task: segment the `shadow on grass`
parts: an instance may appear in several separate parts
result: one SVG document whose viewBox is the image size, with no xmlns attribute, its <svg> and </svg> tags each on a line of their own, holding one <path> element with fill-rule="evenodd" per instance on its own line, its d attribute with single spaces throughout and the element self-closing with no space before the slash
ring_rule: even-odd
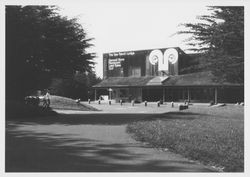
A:
<svg viewBox="0 0 250 177">
<path fill-rule="evenodd" d="M 148 117 L 152 117 L 155 115 L 151 114 L 59 114 L 54 116 L 40 117 L 36 117 L 32 118 L 20 117 L 15 119 L 11 119 L 8 121 L 14 122 L 18 124 L 26 123 L 35 124 L 42 124 L 46 125 L 51 124 L 55 124 L 76 125 L 81 124 L 102 125 L 122 125 L 141 120 L 145 119 Z"/>
<path fill-rule="evenodd" d="M 6 102 L 6 119 L 15 119 L 17 120 L 22 118 L 29 119 L 37 118 L 38 117 L 55 116 L 58 114 L 50 108 L 45 108 L 41 106 L 27 105 L 23 103 L 15 102 Z"/>
<path fill-rule="evenodd" d="M 208 114 L 203 114 L 188 112 L 169 112 L 165 113 L 158 115 L 148 117 L 144 119 L 144 121 L 159 120 L 191 120 L 198 119 L 202 116 L 206 116 Z"/>
<path fill-rule="evenodd" d="M 107 114 L 109 113 L 102 114 L 54 114 L 53 116 L 33 117 L 29 117 L 21 116 L 6 120 L 13 122 L 17 124 L 36 124 L 47 125 L 54 124 L 75 125 L 83 124 L 98 125 L 123 125 L 128 124 L 134 122 L 142 121 L 161 120 L 171 120 L 175 119 L 186 120 L 191 120 L 198 119 L 202 114 L 193 113 L 187 112 L 167 112 L 169 113 L 159 114 Z"/>
<path fill-rule="evenodd" d="M 5 162 L 6 172 L 186 172 L 190 171 L 203 172 L 209 172 L 210 170 L 203 168 L 187 168 L 187 165 L 192 165 L 191 162 L 159 160 L 149 160 L 139 164 L 134 164 L 134 160 L 148 154 L 135 154 L 129 151 L 128 148 L 134 146 L 133 144 L 104 144 L 98 141 L 94 141 L 90 139 L 78 138 L 64 138 L 68 137 L 62 134 L 58 135 L 46 133 L 37 134 L 32 136 L 27 132 L 19 133 L 21 132 L 8 132 L 6 135 L 6 155 Z"/>
</svg>

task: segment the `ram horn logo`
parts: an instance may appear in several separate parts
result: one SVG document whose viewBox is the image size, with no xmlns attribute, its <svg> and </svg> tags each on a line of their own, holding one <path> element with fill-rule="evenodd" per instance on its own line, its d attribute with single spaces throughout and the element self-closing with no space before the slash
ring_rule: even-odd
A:
<svg viewBox="0 0 250 177">
<path fill-rule="evenodd" d="M 152 65 L 155 65 L 157 62 L 162 60 L 163 59 L 163 55 L 161 51 L 159 50 L 154 50 L 150 53 L 149 58 L 149 60 Z"/>
<path fill-rule="evenodd" d="M 178 53 L 176 49 L 172 48 L 170 49 L 166 49 L 166 51 L 164 53 L 164 60 L 168 60 L 169 62 L 173 64 L 177 62 L 178 58 Z"/>
</svg>

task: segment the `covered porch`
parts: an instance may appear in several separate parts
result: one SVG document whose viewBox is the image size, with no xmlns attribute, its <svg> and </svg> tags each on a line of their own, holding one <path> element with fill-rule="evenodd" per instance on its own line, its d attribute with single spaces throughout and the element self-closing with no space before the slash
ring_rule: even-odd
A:
<svg viewBox="0 0 250 177">
<path fill-rule="evenodd" d="M 95 91 L 95 100 L 99 99 L 99 95 L 108 95 L 108 98 L 114 100 L 118 103 L 121 99 L 125 102 L 129 102 L 133 100 L 136 102 L 150 101 L 175 102 L 184 102 L 184 101 L 205 103 L 214 102 L 215 104 L 219 102 L 222 103 L 229 103 L 244 102 L 244 85 L 240 84 L 230 83 L 226 82 L 222 83 L 219 83 L 214 80 L 214 76 L 209 72 L 203 72 L 199 73 L 195 73 L 182 75 L 162 77 L 158 76 L 154 77 L 150 76 L 146 77 L 111 77 L 92 87 Z"/>
</svg>

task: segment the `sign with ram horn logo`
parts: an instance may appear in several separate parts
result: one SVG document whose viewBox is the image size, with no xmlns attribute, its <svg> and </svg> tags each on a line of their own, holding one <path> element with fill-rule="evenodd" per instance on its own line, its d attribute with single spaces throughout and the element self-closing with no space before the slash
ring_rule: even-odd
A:
<svg viewBox="0 0 250 177">
<path fill-rule="evenodd" d="M 176 49 L 172 48 L 170 49 L 166 49 L 164 53 L 164 61 L 168 60 L 171 64 L 175 64 L 178 60 L 178 51 Z"/>
<path fill-rule="evenodd" d="M 164 54 L 164 55 L 160 61 L 159 59 L 158 66 L 158 70 L 161 71 L 168 71 L 169 69 L 169 61 L 167 57 L 165 55 L 166 51 Z"/>
<path fill-rule="evenodd" d="M 156 65 L 155 64 L 163 59 L 163 55 L 161 51 L 159 50 L 155 50 L 151 51 L 151 52 L 149 56 L 149 60 L 152 65 Z"/>
</svg>

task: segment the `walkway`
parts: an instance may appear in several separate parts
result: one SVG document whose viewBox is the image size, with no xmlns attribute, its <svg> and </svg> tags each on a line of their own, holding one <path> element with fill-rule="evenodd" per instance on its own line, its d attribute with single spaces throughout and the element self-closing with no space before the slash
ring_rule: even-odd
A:
<svg viewBox="0 0 250 177">
<path fill-rule="evenodd" d="M 27 172 L 111 172 L 208 172 L 213 171 L 213 169 L 189 160 L 171 152 L 152 148 L 147 145 L 136 141 L 129 136 L 126 132 L 126 125 L 133 121 L 148 118 L 156 114 L 151 112 L 151 114 L 147 113 L 141 114 L 135 112 L 130 114 L 113 113 L 97 114 L 75 111 L 65 111 L 61 110 L 59 116 L 22 121 L 7 121 L 6 144 L 6 171 Z"/>
</svg>

